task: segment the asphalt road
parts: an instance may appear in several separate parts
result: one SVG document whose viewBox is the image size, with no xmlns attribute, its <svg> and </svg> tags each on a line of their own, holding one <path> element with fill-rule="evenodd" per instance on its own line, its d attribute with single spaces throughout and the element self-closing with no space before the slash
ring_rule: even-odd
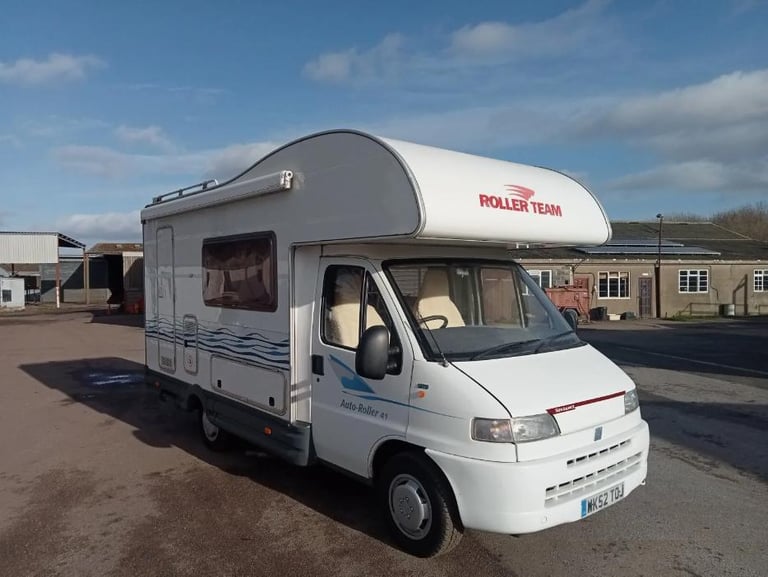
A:
<svg viewBox="0 0 768 577">
<path fill-rule="evenodd" d="M 121 325 L 121 318 L 75 315 L 0 320 L 0 575 L 218 575 L 360 575 L 661 576 L 765 576 L 768 572 L 768 414 L 767 323 L 754 321 L 655 327 L 634 323 L 582 328 L 581 335 L 622 365 L 639 385 L 644 417 L 650 422 L 652 441 L 648 484 L 620 503 L 584 521 L 521 538 L 470 532 L 452 554 L 431 560 L 414 559 L 393 548 L 372 505 L 370 490 L 336 473 L 321 468 L 297 469 L 243 447 L 222 456 L 203 449 L 190 418 L 159 400 L 139 382 L 144 354 L 141 328 Z"/>
</svg>

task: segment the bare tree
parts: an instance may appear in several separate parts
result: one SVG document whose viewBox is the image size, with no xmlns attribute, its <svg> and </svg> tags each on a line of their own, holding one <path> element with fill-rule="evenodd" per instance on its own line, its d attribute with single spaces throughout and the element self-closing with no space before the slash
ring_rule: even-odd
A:
<svg viewBox="0 0 768 577">
<path fill-rule="evenodd" d="M 753 204 L 748 205 L 735 209 L 715 213 L 712 217 L 712 221 L 720 225 L 757 240 L 768 241 L 768 202 L 760 201 Z"/>
</svg>

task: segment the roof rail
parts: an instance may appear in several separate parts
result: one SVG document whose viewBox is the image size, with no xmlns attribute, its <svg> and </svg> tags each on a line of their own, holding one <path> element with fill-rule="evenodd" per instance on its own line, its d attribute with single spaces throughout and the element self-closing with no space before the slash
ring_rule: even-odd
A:
<svg viewBox="0 0 768 577">
<path fill-rule="evenodd" d="M 169 197 L 180 198 L 188 194 L 205 191 L 212 184 L 217 187 L 218 182 L 215 178 L 201 182 L 157 196 L 152 198 L 152 204 L 156 204 L 168 200 Z"/>
</svg>

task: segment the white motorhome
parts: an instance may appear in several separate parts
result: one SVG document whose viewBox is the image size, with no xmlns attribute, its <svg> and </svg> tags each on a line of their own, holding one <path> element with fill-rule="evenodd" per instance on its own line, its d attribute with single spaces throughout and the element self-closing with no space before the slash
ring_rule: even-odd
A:
<svg viewBox="0 0 768 577">
<path fill-rule="evenodd" d="M 583 518 L 620 500 L 646 481 L 649 429 L 641 417 L 635 385 L 622 370 L 580 338 L 530 277 L 510 257 L 508 249 L 522 245 L 580 245 L 605 243 L 610 237 L 610 225 L 598 200 L 578 182 L 555 171 L 377 137 L 355 131 L 338 130 L 308 136 L 279 148 L 230 181 L 205 183 L 158 197 L 142 211 L 145 252 L 147 382 L 188 410 L 198 411 L 202 440 L 213 449 L 224 446 L 229 435 L 241 437 L 298 465 L 325 463 L 375 485 L 396 543 L 414 555 L 431 556 L 453 548 L 465 528 L 509 534 L 530 533 Z"/>
</svg>

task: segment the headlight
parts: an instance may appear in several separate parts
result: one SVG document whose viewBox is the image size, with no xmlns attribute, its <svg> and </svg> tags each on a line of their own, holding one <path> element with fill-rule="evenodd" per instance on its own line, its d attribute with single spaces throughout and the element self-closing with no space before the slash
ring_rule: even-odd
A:
<svg viewBox="0 0 768 577">
<path fill-rule="evenodd" d="M 560 431 L 558 426 L 553 416 L 547 413 L 537 415 L 514 418 L 512 430 L 515 442 L 519 443 L 545 439 L 559 435 Z"/>
<path fill-rule="evenodd" d="M 635 410 L 639 407 L 639 401 L 637 391 L 636 389 L 631 389 L 633 390 L 626 391 L 624 395 L 624 401 L 625 415 Z"/>
<path fill-rule="evenodd" d="M 503 420 L 498 420 L 479 418 L 473 419 L 472 436 L 473 440 L 492 442 L 513 442 L 511 421 L 507 419 Z"/>
<path fill-rule="evenodd" d="M 496 442 L 508 442 L 521 443 L 549 438 L 560 434 L 556 421 L 549 413 L 544 414 L 500 420 L 477 418 L 473 419 L 472 432 L 472 438 L 479 441 Z"/>
</svg>

